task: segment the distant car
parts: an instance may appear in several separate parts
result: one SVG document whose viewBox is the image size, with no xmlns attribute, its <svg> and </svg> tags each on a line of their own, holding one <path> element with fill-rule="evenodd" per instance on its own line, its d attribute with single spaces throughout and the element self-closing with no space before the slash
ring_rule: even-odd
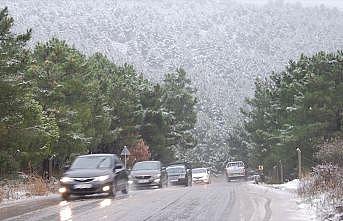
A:
<svg viewBox="0 0 343 221">
<path fill-rule="evenodd" d="M 160 188 L 164 186 L 166 187 L 168 185 L 168 181 L 167 174 L 165 167 L 163 167 L 161 162 L 159 161 L 140 161 L 142 162 L 137 162 L 133 167 L 131 171 L 130 177 L 130 181 L 134 187 L 138 188 L 143 187 L 147 187 L 156 186 Z"/>
<path fill-rule="evenodd" d="M 230 181 L 234 179 L 246 179 L 246 170 L 245 165 L 243 161 L 234 161 L 232 162 L 228 162 L 225 169 L 225 173 L 226 175 L 227 181 Z"/>
<path fill-rule="evenodd" d="M 28 181 L 30 177 L 30 176 L 26 174 L 23 172 L 17 172 L 17 175 L 19 179 L 20 180 L 24 181 Z"/>
<path fill-rule="evenodd" d="M 191 186 L 192 184 L 192 169 L 190 164 L 186 163 L 175 163 L 173 164 L 172 164 L 167 167 L 168 179 L 169 183 L 179 185 Z"/>
<path fill-rule="evenodd" d="M 129 186 L 128 183 L 128 173 L 126 169 L 124 169 L 122 162 L 115 154 L 92 154 L 90 155 L 83 155 L 76 158 L 72 164 L 63 175 L 60 180 L 61 188 L 59 188 L 59 192 L 64 200 L 68 200 L 71 195 L 86 195 L 98 193 L 106 193 L 113 197 L 115 196 L 118 190 L 127 195 Z"/>
<path fill-rule="evenodd" d="M 257 183 L 261 182 L 261 178 L 259 173 L 257 172 L 259 171 L 251 170 L 247 172 L 247 180 L 254 181 L 255 184 L 259 184 Z"/>
<path fill-rule="evenodd" d="M 211 182 L 210 170 L 206 168 L 195 168 L 193 169 L 192 170 L 192 181 L 195 183 L 205 183 L 210 184 Z"/>
</svg>

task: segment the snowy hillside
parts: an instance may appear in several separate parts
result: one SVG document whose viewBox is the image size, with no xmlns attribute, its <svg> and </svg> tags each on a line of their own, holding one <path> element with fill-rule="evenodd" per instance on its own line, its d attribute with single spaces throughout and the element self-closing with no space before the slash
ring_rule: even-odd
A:
<svg viewBox="0 0 343 221">
<path fill-rule="evenodd" d="M 235 0 L 100 0 L 0 0 L 0 7 L 8 6 L 10 12 L 16 19 L 16 31 L 22 31 L 29 27 L 33 28 L 33 41 L 44 41 L 54 36 L 65 40 L 84 52 L 91 54 L 97 51 L 103 52 L 115 61 L 132 63 L 150 79 L 158 82 L 165 73 L 181 66 L 188 72 L 198 90 L 200 112 L 199 116 L 198 131 L 206 131 L 207 136 L 199 142 L 206 144 L 213 136 L 223 140 L 229 128 L 233 126 L 239 118 L 239 108 L 243 106 L 245 97 L 252 94 L 254 86 L 253 82 L 256 77 L 267 76 L 272 70 L 280 70 L 291 59 L 297 59 L 301 53 L 311 54 L 321 50 L 334 51 L 343 48 L 343 9 L 336 0 L 327 8 L 322 6 L 314 7 L 306 7 L 299 4 L 273 3 L 269 1 Z M 317 0 L 318 4 L 325 2 Z"/>
</svg>

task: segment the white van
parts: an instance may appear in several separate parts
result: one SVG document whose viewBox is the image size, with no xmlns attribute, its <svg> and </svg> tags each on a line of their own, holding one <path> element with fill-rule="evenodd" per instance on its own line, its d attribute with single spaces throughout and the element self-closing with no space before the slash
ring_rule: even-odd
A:
<svg viewBox="0 0 343 221">
<path fill-rule="evenodd" d="M 245 165 L 243 161 L 231 161 L 233 162 L 228 162 L 225 169 L 226 177 L 227 177 L 227 181 L 229 181 L 233 179 L 246 179 L 246 170 Z"/>
</svg>

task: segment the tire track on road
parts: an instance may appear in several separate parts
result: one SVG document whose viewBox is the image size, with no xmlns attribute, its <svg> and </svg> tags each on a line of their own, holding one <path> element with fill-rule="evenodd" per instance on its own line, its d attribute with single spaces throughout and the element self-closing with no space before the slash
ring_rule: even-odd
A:
<svg viewBox="0 0 343 221">
<path fill-rule="evenodd" d="M 183 194 L 179 197 L 174 200 L 163 207 L 158 211 L 147 217 L 143 219 L 143 221 L 147 221 L 147 220 L 151 219 L 158 214 L 159 214 L 169 207 L 176 203 L 187 195 L 192 191 L 190 190 L 189 190 Z"/>
<path fill-rule="evenodd" d="M 216 211 L 214 218 L 215 221 L 219 220 L 223 220 L 223 217 L 230 217 L 231 213 L 232 215 L 233 208 L 235 204 L 236 200 L 236 195 L 234 190 L 232 186 L 229 183 L 228 188 L 228 195 L 227 193 L 228 201 L 227 199 L 221 210 L 223 211 L 218 212 Z"/>
<path fill-rule="evenodd" d="M 266 202 L 264 206 L 265 210 L 265 216 L 263 220 L 264 221 L 268 221 L 270 220 L 272 215 L 271 204 L 271 199 L 266 197 L 265 196 Z"/>
</svg>

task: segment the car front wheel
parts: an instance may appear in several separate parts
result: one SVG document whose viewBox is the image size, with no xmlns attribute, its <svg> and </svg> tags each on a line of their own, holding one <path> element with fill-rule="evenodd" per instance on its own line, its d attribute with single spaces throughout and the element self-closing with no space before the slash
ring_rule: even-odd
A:
<svg viewBox="0 0 343 221">
<path fill-rule="evenodd" d="M 117 188 L 116 184 L 117 183 L 113 182 L 112 187 L 109 193 L 109 196 L 114 198 L 116 196 Z"/>
<path fill-rule="evenodd" d="M 70 200 L 70 194 L 68 193 L 63 193 L 61 196 L 63 200 L 67 201 Z"/>
</svg>

